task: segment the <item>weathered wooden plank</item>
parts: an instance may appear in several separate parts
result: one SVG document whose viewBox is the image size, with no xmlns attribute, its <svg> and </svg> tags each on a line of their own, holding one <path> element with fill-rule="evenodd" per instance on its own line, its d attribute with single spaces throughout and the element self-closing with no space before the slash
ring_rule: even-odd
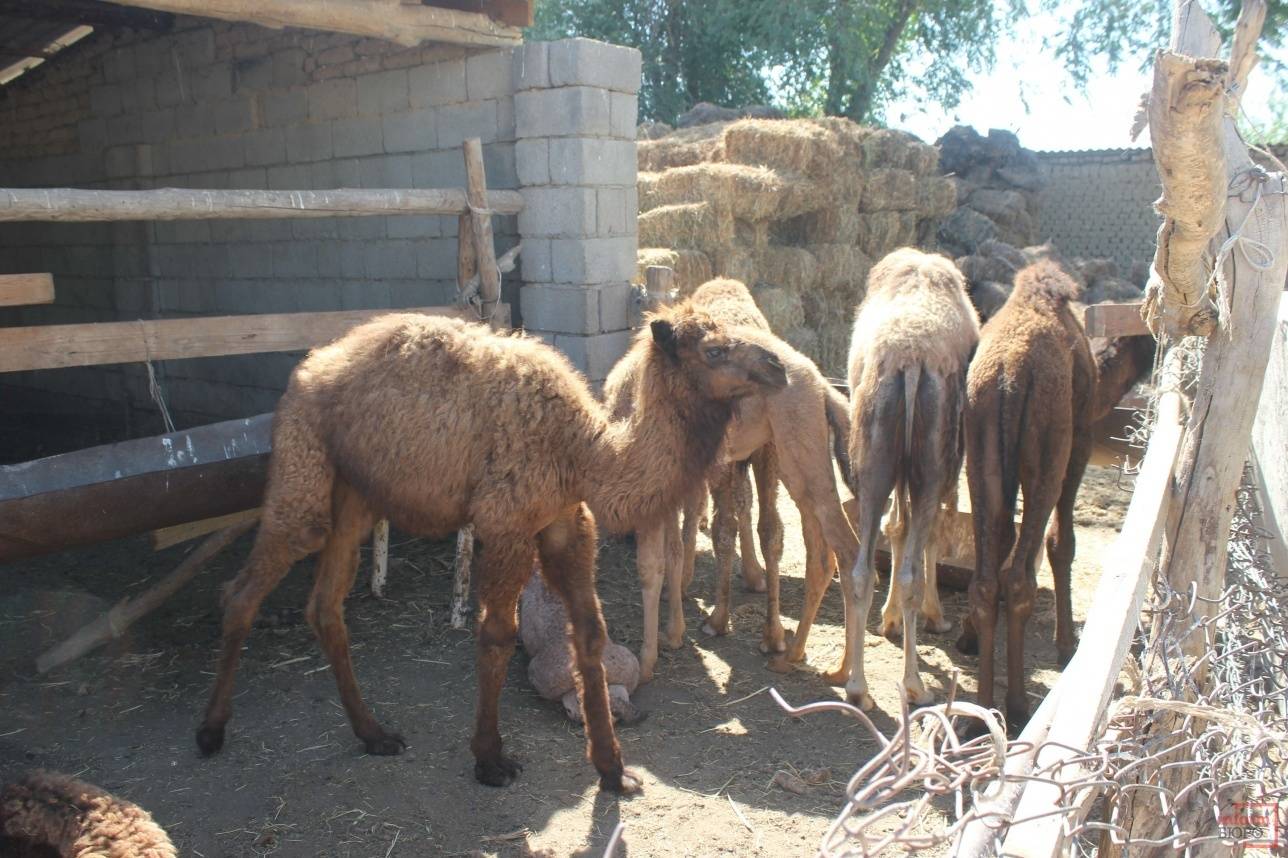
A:
<svg viewBox="0 0 1288 858">
<path fill-rule="evenodd" d="M 464 141 L 463 149 L 467 182 L 466 194 L 472 220 L 471 235 L 474 243 L 476 272 L 479 279 L 480 316 L 485 319 L 491 319 L 499 302 L 501 275 L 496 258 L 491 213 L 487 208 L 488 194 L 480 138 L 471 138 Z"/>
<path fill-rule="evenodd" d="M 459 215 L 469 212 L 464 189 L 213 190 L 170 188 L 136 191 L 117 191 L 62 188 L 46 189 L 0 189 L 0 221 L 89 221 L 312 218 L 343 216 L 380 216 L 400 214 L 424 214 Z M 487 207 L 499 214 L 516 214 L 523 209 L 523 198 L 517 191 L 497 190 L 486 193 Z"/>
<path fill-rule="evenodd" d="M 1141 315 L 1141 302 L 1133 303 L 1100 303 L 1087 306 L 1084 312 L 1084 325 L 1088 337 L 1150 336 L 1148 328 Z"/>
<path fill-rule="evenodd" d="M 1268 364 L 1252 432 L 1252 457 L 1259 490 L 1263 519 L 1261 524 L 1269 533 L 1269 551 L 1277 572 L 1282 577 L 1288 577 L 1288 488 L 1288 367 L 1288 294 L 1280 299 L 1279 311 Z"/>
<path fill-rule="evenodd" d="M 347 33 L 390 40 L 406 45 L 434 42 L 457 44 L 506 46 L 521 42 L 522 35 L 520 29 L 501 24 L 482 14 L 435 7 L 406 5 L 396 0 L 216 0 L 114 0 L 121 5 L 241 22 L 249 22 L 272 28 L 297 27 Z"/>
<path fill-rule="evenodd" d="M 258 520 L 261 510 L 257 507 L 232 513 L 154 530 L 151 535 L 154 550 L 158 551 L 244 522 Z"/>
<path fill-rule="evenodd" d="M 0 275 L 0 306 L 19 306 L 51 303 L 55 298 L 53 276 L 48 273 L 33 273 L 31 274 L 14 274 Z"/>
<path fill-rule="evenodd" d="M 269 314 L 7 328 L 0 328 L 0 373 L 77 366 L 303 350 L 331 342 L 356 325 L 390 312 L 412 312 L 477 321 L 471 312 L 454 306 L 389 310 L 359 310 L 285 314 Z M 498 316 L 508 322 L 508 308 Z"/>
</svg>

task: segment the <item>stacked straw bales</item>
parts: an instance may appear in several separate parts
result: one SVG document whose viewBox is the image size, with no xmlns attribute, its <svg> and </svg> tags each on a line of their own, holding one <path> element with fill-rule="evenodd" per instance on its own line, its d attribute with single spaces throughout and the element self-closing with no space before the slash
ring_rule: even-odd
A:
<svg viewBox="0 0 1288 858">
<path fill-rule="evenodd" d="M 953 179 L 938 175 L 939 151 L 905 133 L 859 126 L 841 118 L 802 120 L 749 119 L 684 128 L 664 136 L 638 140 L 640 278 L 647 264 L 672 266 L 682 295 L 713 276 L 727 276 L 746 281 L 776 331 L 818 361 L 827 374 L 842 376 L 853 309 L 863 296 L 867 272 L 873 262 L 901 245 L 933 243 L 939 221 L 957 206 Z"/>
</svg>

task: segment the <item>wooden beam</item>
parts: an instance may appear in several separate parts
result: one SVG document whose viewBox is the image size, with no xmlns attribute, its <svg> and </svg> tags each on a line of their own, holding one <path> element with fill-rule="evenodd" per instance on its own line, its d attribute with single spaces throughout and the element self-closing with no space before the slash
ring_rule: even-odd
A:
<svg viewBox="0 0 1288 858">
<path fill-rule="evenodd" d="M 425 5 L 470 12 L 478 12 L 504 24 L 516 27 L 531 27 L 534 21 L 533 0 L 400 0 L 405 5 Z"/>
<path fill-rule="evenodd" d="M 30 20 L 65 22 L 71 24 L 85 24 L 100 28 L 127 28 L 157 31 L 167 31 L 173 28 L 174 16 L 170 14 L 122 7 L 98 0 L 60 0 L 54 3 L 47 0 L 0 0 L 0 16 Z"/>
<path fill-rule="evenodd" d="M 260 514 L 260 507 L 254 508 L 154 530 L 151 535 L 154 550 L 158 551 L 234 525 L 257 521 Z"/>
<path fill-rule="evenodd" d="M 1268 547 L 1275 570 L 1281 578 L 1288 578 L 1288 456 L 1284 455 L 1288 447 L 1288 293 L 1281 297 L 1275 334 L 1252 432 L 1252 457 L 1262 513 L 1262 526 L 1269 532 Z"/>
<path fill-rule="evenodd" d="M 209 190 L 165 188 L 141 191 L 111 191 L 72 189 L 0 189 L 0 221 L 93 221 L 308 218 L 343 216 L 380 216 L 398 214 L 425 214 L 458 215 L 469 212 L 464 189 L 354 189 L 285 191 L 279 190 Z M 517 191 L 499 190 L 487 193 L 486 207 L 498 214 L 516 214 L 523 209 L 523 198 Z"/>
<path fill-rule="evenodd" d="M 481 46 L 511 46 L 522 41 L 520 29 L 499 24 L 483 14 L 426 6 L 407 6 L 396 0 L 216 0 L 114 0 L 117 4 L 223 20 L 252 23 L 271 28 L 297 27 L 345 33 L 388 40 L 410 46 L 431 42 Z"/>
<path fill-rule="evenodd" d="M 1139 301 L 1132 303 L 1100 303 L 1087 306 L 1084 311 L 1084 326 L 1088 337 L 1146 336 L 1151 334 L 1141 314 L 1142 305 Z"/>
<path fill-rule="evenodd" d="M 7 328 L 0 328 L 0 373 L 55 368 L 147 361 L 304 350 L 333 341 L 353 327 L 371 319 L 397 311 L 476 320 L 472 313 L 452 305 L 394 310 L 358 310 L 286 314 L 269 314 Z M 508 320 L 508 308 L 498 318 Z"/>
<path fill-rule="evenodd" d="M 464 141 L 463 150 L 467 183 L 466 193 L 472 225 L 470 232 L 474 244 L 476 273 L 479 279 L 479 317 L 491 320 L 500 300 L 501 273 L 496 258 L 491 212 L 488 208 L 488 195 L 480 138 L 470 138 Z"/>
<path fill-rule="evenodd" d="M 1159 544 L 1168 516 L 1172 472 L 1181 438 L 1181 396 L 1174 389 L 1160 397 L 1156 420 L 1120 534 L 1105 555 L 1100 578 L 1077 651 L 1048 696 L 1056 695 L 1057 704 L 1044 745 L 1035 757 L 1034 770 L 1045 778 L 1027 783 L 1013 817 L 1020 822 L 1011 827 L 999 854 L 1037 858 L 1059 855 L 1065 817 L 1049 812 L 1062 801 L 1060 782 L 1069 783 L 1081 779 L 1081 768 L 1072 765 L 1058 770 L 1057 765 L 1074 757 L 1090 745 L 1103 718 L 1116 681 L 1139 624 L 1140 611 L 1155 564 Z"/>
<path fill-rule="evenodd" d="M 20 306 L 52 303 L 54 299 L 54 284 L 52 275 L 47 273 L 0 275 L 0 306 Z"/>
</svg>

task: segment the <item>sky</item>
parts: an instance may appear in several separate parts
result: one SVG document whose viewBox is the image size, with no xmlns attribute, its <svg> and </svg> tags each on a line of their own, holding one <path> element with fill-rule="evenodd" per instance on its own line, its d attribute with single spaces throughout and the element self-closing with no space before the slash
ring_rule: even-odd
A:
<svg viewBox="0 0 1288 858">
<path fill-rule="evenodd" d="M 1060 62 L 1042 50 L 1042 35 L 1054 29 L 1054 19 L 1048 15 L 1037 15 L 1023 22 L 998 47 L 996 65 L 991 72 L 975 76 L 972 89 L 953 111 L 904 99 L 886 106 L 886 122 L 892 127 L 910 131 L 928 142 L 933 142 L 954 124 L 970 124 L 982 133 L 991 127 L 1014 131 L 1024 147 L 1041 151 L 1099 149 L 1149 146 L 1147 128 L 1134 143 L 1128 135 L 1141 95 L 1150 88 L 1151 73 L 1139 71 L 1137 62 L 1123 64 L 1111 75 L 1102 61 L 1084 93 L 1076 89 Z M 1266 75 L 1254 69 L 1244 101 L 1244 110 L 1255 118 L 1267 115 L 1271 85 Z"/>
</svg>

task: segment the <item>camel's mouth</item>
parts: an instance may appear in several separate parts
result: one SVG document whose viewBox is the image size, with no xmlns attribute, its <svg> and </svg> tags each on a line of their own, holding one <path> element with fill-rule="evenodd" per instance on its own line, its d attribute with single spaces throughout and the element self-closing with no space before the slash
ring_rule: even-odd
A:
<svg viewBox="0 0 1288 858">
<path fill-rule="evenodd" d="M 777 356 L 767 350 L 761 361 L 759 361 L 749 374 L 753 380 L 759 384 L 776 390 L 786 387 L 788 383 L 787 372 Z"/>
</svg>

